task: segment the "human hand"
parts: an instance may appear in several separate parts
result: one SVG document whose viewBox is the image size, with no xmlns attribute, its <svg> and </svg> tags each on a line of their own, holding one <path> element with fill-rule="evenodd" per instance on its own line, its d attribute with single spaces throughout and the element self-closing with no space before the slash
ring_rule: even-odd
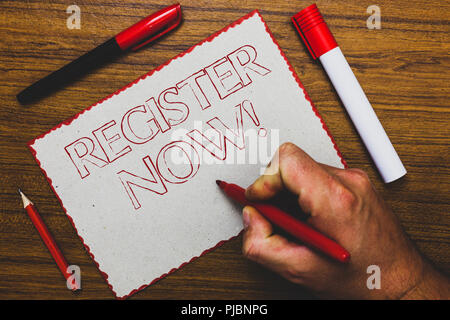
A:
<svg viewBox="0 0 450 320">
<path fill-rule="evenodd" d="M 392 211 L 378 194 L 365 173 L 357 169 L 340 169 L 317 163 L 298 147 L 289 142 L 281 146 L 265 173 L 256 180 L 246 191 L 246 197 L 252 201 L 261 201 L 268 200 L 287 190 L 298 196 L 298 203 L 301 209 L 309 215 L 307 222 L 321 232 L 339 243 L 351 253 L 351 260 L 347 265 L 331 260 L 323 255 L 301 244 L 292 242 L 281 236 L 273 233 L 272 225 L 253 207 L 245 207 L 243 214 L 244 223 L 243 252 L 248 258 L 264 265 L 291 281 L 305 286 L 313 290 L 318 296 L 328 298 L 392 299 L 403 298 L 450 298 L 450 287 L 448 279 L 437 272 L 421 256 L 403 231 Z M 381 290 L 369 290 L 366 283 L 368 277 L 367 268 L 371 265 L 377 265 L 381 271 Z"/>
</svg>

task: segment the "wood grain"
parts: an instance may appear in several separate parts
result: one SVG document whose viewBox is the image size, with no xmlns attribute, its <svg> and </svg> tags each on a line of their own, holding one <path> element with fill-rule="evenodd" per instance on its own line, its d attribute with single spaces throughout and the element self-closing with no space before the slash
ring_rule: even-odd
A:
<svg viewBox="0 0 450 320">
<path fill-rule="evenodd" d="M 170 3 L 163 1 L 125 0 L 121 1 L 100 1 L 77 0 L 76 4 L 81 8 L 81 30 L 69 30 L 66 26 L 66 9 L 73 1 L 16 0 L 0 2 L 0 171 L 0 299 L 30 298 L 35 299 L 111 299 L 113 295 L 79 240 L 26 146 L 26 142 L 164 62 L 254 9 L 258 8 L 295 69 L 331 131 L 349 165 L 366 170 L 379 190 L 394 209 L 407 232 L 424 254 L 445 272 L 450 271 L 450 183 L 449 152 L 450 74 L 449 3 L 437 0 L 423 1 L 378 1 L 382 16 L 382 29 L 369 31 L 366 26 L 366 8 L 373 3 L 369 1 L 316 1 L 360 81 L 407 169 L 408 176 L 387 186 L 382 183 L 322 68 L 312 60 L 298 38 L 289 20 L 292 15 L 311 3 L 307 1 L 181 1 L 185 18 L 182 26 L 165 38 L 142 50 L 128 54 L 47 98 L 28 106 L 20 106 L 14 96 L 23 88 L 79 56 L 150 13 Z M 294 299 L 311 297 L 310 293 L 241 257 L 241 239 L 237 238 L 137 294 L 131 298 L 170 299 L 222 298 L 235 299 Z M 22 208 L 17 191 L 18 185 L 35 201 L 42 215 L 70 263 L 79 265 L 82 271 L 83 291 L 75 296 L 69 292 L 58 270 Z"/>
</svg>

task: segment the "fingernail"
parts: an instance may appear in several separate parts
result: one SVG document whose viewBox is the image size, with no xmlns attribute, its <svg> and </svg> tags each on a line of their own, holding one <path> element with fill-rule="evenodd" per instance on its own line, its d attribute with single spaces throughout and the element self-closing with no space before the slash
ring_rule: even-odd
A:
<svg viewBox="0 0 450 320">
<path fill-rule="evenodd" d="M 250 213 L 248 208 L 246 206 L 243 210 L 243 219 L 244 229 L 247 229 L 250 223 Z"/>
</svg>

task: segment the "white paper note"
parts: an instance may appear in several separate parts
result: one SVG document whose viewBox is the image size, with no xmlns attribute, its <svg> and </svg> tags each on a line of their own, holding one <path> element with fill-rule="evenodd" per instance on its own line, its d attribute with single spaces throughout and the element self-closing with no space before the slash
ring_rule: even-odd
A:
<svg viewBox="0 0 450 320">
<path fill-rule="evenodd" d="M 258 12 L 254 11 L 191 49 L 29 143 L 31 149 L 82 240 L 117 297 L 125 297 L 150 284 L 222 242 L 238 235 L 242 229 L 241 208 L 225 197 L 214 181 L 220 179 L 246 187 L 257 178 L 281 143 L 290 141 L 300 146 L 316 160 L 334 166 L 343 167 L 343 161 L 318 115 L 305 95 L 301 85 Z"/>
</svg>

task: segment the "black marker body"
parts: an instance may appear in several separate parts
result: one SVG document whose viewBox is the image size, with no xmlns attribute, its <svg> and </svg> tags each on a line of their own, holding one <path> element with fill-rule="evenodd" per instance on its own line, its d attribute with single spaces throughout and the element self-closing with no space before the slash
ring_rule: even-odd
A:
<svg viewBox="0 0 450 320">
<path fill-rule="evenodd" d="M 107 62 L 112 60 L 123 52 L 117 43 L 116 38 L 111 38 L 111 39 L 66 65 L 60 69 L 39 80 L 19 93 L 17 96 L 18 101 L 22 104 L 26 104 L 37 100 L 73 81 L 95 68 Z"/>
</svg>

